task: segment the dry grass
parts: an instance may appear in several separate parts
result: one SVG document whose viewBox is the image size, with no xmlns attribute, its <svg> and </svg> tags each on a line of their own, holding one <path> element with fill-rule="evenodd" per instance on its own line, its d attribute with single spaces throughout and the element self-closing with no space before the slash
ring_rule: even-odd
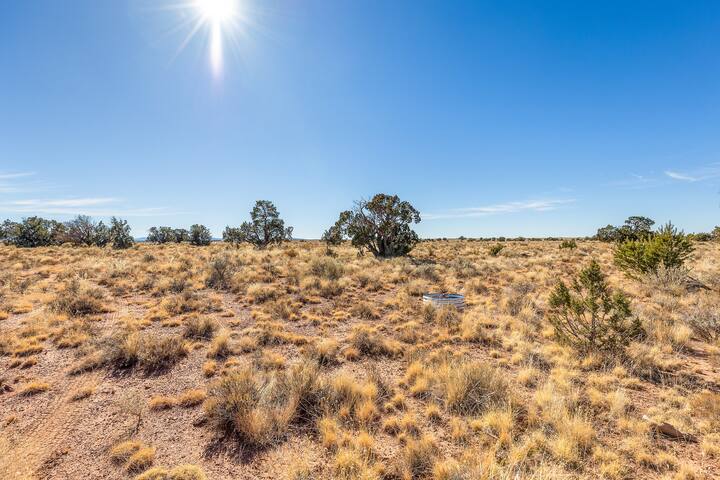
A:
<svg viewBox="0 0 720 480">
<path fill-rule="evenodd" d="M 215 244 L 200 249 L 184 245 L 139 245 L 126 251 L 56 247 L 24 250 L 0 246 L 0 401 L 9 457 L 28 458 L 28 476 L 200 480 L 206 478 L 470 479 L 553 478 L 712 478 L 720 468 L 720 331 L 719 327 L 720 249 L 716 244 L 701 244 L 688 272 L 716 290 L 687 290 L 676 271 L 641 279 L 629 279 L 614 268 L 610 245 L 580 240 L 572 251 L 559 248 L 560 242 L 505 242 L 497 255 L 489 253 L 495 242 L 437 241 L 421 242 L 409 257 L 385 261 L 359 256 L 349 246 L 334 247 L 331 256 L 319 242 L 300 242 L 264 250 Z M 597 259 L 612 288 L 625 291 L 647 334 L 615 356 L 581 355 L 557 342 L 547 315 L 549 293 L 558 279 L 568 282 L 592 259 Z M 425 307 L 419 297 L 425 291 L 457 291 L 467 295 L 465 311 Z M 688 436 L 677 441 L 653 432 L 649 422 L 669 422 Z M 67 443 L 74 446 L 65 455 L 56 454 Z"/>
</svg>

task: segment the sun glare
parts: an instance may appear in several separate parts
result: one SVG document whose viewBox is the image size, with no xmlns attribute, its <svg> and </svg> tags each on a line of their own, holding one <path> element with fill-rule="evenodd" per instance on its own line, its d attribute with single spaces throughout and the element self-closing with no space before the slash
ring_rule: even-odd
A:
<svg viewBox="0 0 720 480">
<path fill-rule="evenodd" d="M 204 20 L 216 24 L 221 24 L 230 21 L 237 13 L 237 0 L 196 0 L 196 7 Z"/>
</svg>

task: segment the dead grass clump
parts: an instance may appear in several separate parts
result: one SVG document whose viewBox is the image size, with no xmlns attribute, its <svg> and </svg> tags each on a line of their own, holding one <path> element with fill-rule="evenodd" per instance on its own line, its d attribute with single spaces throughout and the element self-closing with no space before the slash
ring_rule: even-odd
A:
<svg viewBox="0 0 720 480">
<path fill-rule="evenodd" d="M 196 406 L 202 404 L 207 397 L 207 393 L 203 390 L 199 389 L 194 389 L 186 391 L 177 398 L 177 404 L 183 407 L 188 408 Z"/>
<path fill-rule="evenodd" d="M 138 354 L 140 366 L 149 372 L 156 372 L 168 369 L 187 355 L 188 351 L 187 346 L 181 338 L 176 336 L 158 337 L 147 335 L 142 337 L 139 346 Z"/>
<path fill-rule="evenodd" d="M 316 359 L 320 365 L 324 366 L 333 364 L 337 362 L 337 356 L 339 349 L 338 342 L 332 339 L 326 339 L 322 339 L 312 344 L 308 349 L 308 355 L 312 358 Z"/>
<path fill-rule="evenodd" d="M 168 315 L 181 315 L 193 312 L 200 312 L 205 313 L 221 311 L 221 305 L 218 299 L 214 297 L 200 294 L 196 292 L 186 290 L 181 293 L 166 298 L 161 301 L 161 307 Z"/>
<path fill-rule="evenodd" d="M 384 338 L 375 328 L 365 325 L 355 326 L 349 338 L 349 343 L 362 354 L 369 356 L 378 356 L 382 355 L 389 356 L 395 356 L 401 352 L 401 348 L 397 343 Z"/>
<path fill-rule="evenodd" d="M 718 393 L 708 391 L 704 391 L 692 397 L 690 401 L 691 410 L 706 423 L 706 429 L 709 431 L 720 431 L 720 394 Z"/>
<path fill-rule="evenodd" d="M 235 270 L 235 268 L 229 256 L 225 254 L 216 256 L 211 259 L 207 268 L 207 276 L 205 280 L 205 283 L 208 287 L 221 290 L 226 290 L 232 287 L 232 280 Z"/>
<path fill-rule="evenodd" d="M 230 332 L 227 330 L 221 330 L 213 339 L 208 349 L 207 358 L 223 359 L 228 357 L 233 354 L 233 349 L 230 340 Z"/>
<path fill-rule="evenodd" d="M 506 403 L 509 398 L 509 386 L 505 375 L 495 368 L 485 363 L 475 362 L 461 362 L 454 364 L 447 364 L 441 367 L 438 372 L 441 378 L 438 389 L 445 402 L 448 409 L 454 413 L 464 415 L 476 415 L 480 414 L 490 407 L 496 406 Z"/>
<path fill-rule="evenodd" d="M 350 310 L 353 315 L 357 317 L 365 320 L 369 320 L 378 319 L 380 316 L 378 312 L 367 302 L 361 302 L 354 305 Z"/>
<path fill-rule="evenodd" d="M 89 397 L 95 393 L 96 389 L 96 385 L 85 385 L 76 389 L 71 393 L 70 398 L 71 401 L 78 401 Z"/>
<path fill-rule="evenodd" d="M 141 334 L 132 330 L 124 330 L 104 340 L 102 350 L 102 356 L 99 360 L 101 364 L 120 369 L 129 368 L 138 365 L 149 373 L 159 372 L 168 369 L 188 354 L 188 348 L 182 338 L 175 336 L 158 337 L 151 334 Z"/>
<path fill-rule="evenodd" d="M 206 317 L 202 317 L 196 314 L 193 314 L 185 319 L 183 335 L 185 338 L 200 339 L 211 339 L 218 327 L 217 323 L 212 318 Z"/>
<path fill-rule="evenodd" d="M 167 469 L 162 467 L 155 467 L 148 470 L 136 477 L 135 480 L 207 480 L 207 478 L 203 471 L 200 467 L 193 465 L 181 465 L 171 469 Z"/>
<path fill-rule="evenodd" d="M 432 475 L 433 467 L 437 458 L 437 445 L 432 437 L 426 436 L 418 439 L 411 438 L 405 445 L 394 466 L 395 474 L 400 478 L 417 479 L 428 478 Z"/>
<path fill-rule="evenodd" d="M 165 410 L 173 408 L 176 404 L 176 400 L 172 397 L 166 396 L 156 396 L 152 397 L 149 403 L 149 408 L 152 410 Z"/>
<path fill-rule="evenodd" d="M 116 463 L 123 464 L 125 470 L 131 473 L 137 473 L 147 469 L 152 465 L 155 455 L 155 448 L 146 446 L 142 442 L 129 440 L 120 443 L 113 447 L 110 452 L 111 459 Z"/>
<path fill-rule="evenodd" d="M 246 294 L 250 301 L 257 304 L 266 302 L 277 298 L 279 294 L 275 286 L 268 284 L 260 284 L 256 283 L 248 286 Z"/>
<path fill-rule="evenodd" d="M 41 393 L 45 392 L 50 389 L 50 384 L 46 382 L 40 381 L 32 381 L 27 383 L 19 390 L 19 394 L 23 396 L 32 396 Z"/>
<path fill-rule="evenodd" d="M 73 316 L 96 314 L 104 313 L 110 311 L 104 306 L 103 301 L 105 297 L 103 291 L 98 288 L 92 288 L 81 285 L 80 279 L 74 278 L 58 291 L 54 300 L 50 303 L 50 307 L 53 311 Z"/>
<path fill-rule="evenodd" d="M 344 268 L 342 264 L 331 258 L 326 256 L 324 257 L 316 258 L 311 261 L 309 268 L 311 274 L 329 280 L 338 280 L 343 276 Z"/>
<path fill-rule="evenodd" d="M 720 305 L 697 305 L 686 315 L 685 320 L 695 334 L 701 339 L 710 343 L 720 343 Z"/>
<path fill-rule="evenodd" d="M 284 437 L 290 424 L 295 421 L 306 421 L 316 417 L 318 408 L 321 403 L 319 378 L 317 368 L 307 364 L 301 364 L 287 371 L 259 371 L 252 368 L 246 368 L 229 372 L 210 386 L 205 406 L 208 416 L 222 431 L 236 435 L 243 444 L 252 448 L 262 448 L 274 443 Z"/>
</svg>

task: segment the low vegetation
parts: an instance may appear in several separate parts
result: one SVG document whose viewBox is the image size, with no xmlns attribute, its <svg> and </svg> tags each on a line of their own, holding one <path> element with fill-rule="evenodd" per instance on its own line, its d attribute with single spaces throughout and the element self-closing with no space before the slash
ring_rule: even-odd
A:
<svg viewBox="0 0 720 480">
<path fill-rule="evenodd" d="M 147 240 L 128 247 L 35 242 L 35 249 L 14 244 L 0 245 L 0 458 L 1 478 L 92 478 L 163 479 L 250 478 L 420 480 L 519 478 L 714 478 L 720 467 L 719 359 L 720 355 L 720 253 L 717 243 L 687 236 L 669 226 L 658 229 L 640 216 L 621 228 L 623 240 L 416 240 L 410 229 L 415 211 L 395 197 L 381 196 L 359 206 L 324 241 L 214 242 L 199 228 L 156 227 Z M 466 309 L 437 308 L 422 304 L 423 292 L 464 293 Z M 398 214 L 399 226 L 386 238 L 360 219 L 372 211 Z M 689 288 L 690 277 L 705 287 Z M 108 224 L 122 233 L 125 224 Z M 62 227 L 45 223 L 48 232 Z"/>
</svg>

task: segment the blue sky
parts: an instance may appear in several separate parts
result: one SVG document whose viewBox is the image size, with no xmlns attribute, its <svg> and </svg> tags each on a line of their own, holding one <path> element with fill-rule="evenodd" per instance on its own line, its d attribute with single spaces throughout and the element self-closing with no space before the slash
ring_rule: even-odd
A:
<svg viewBox="0 0 720 480">
<path fill-rule="evenodd" d="M 687 231 L 708 231 L 720 221 L 720 2 L 687 1 L 454 1 L 240 0 L 233 28 L 223 23 L 223 71 L 213 71 L 209 56 L 211 29 L 205 23 L 180 51 L 197 11 L 194 7 L 171 8 L 186 0 L 17 0 L 4 2 L 0 11 L 0 217 L 18 218 L 35 214 L 63 220 L 81 212 L 101 218 L 114 214 L 128 219 L 136 236 L 143 236 L 148 226 L 205 223 L 218 236 L 225 225 L 243 222 L 256 199 L 272 199 L 298 238 L 316 238 L 355 200 L 380 192 L 395 193 L 414 204 L 425 217 L 417 229 L 422 236 L 588 235 L 607 223 L 620 224 L 628 215 L 647 215 L 662 223 L 669 219 Z"/>
</svg>

